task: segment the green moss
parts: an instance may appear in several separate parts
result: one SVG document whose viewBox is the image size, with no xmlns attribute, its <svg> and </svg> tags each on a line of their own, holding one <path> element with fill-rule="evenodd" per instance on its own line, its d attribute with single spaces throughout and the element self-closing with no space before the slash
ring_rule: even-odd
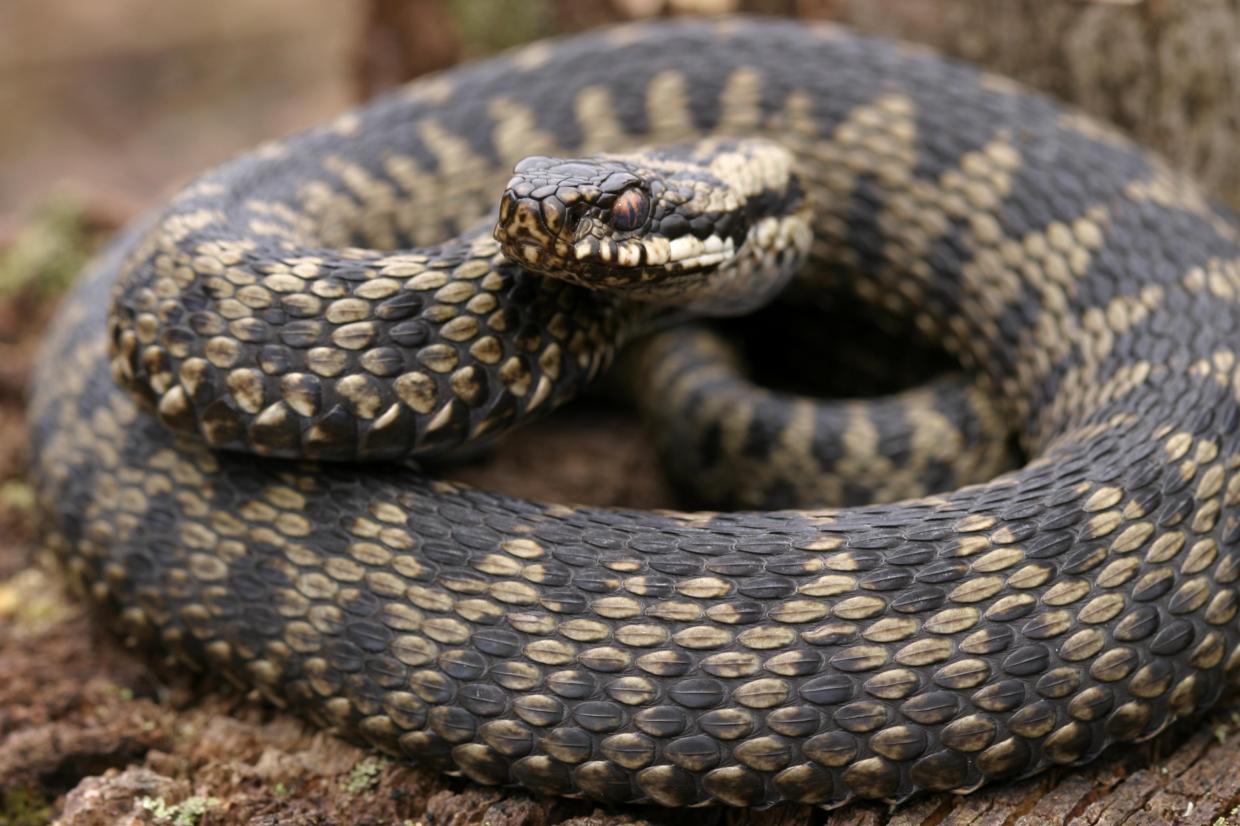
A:
<svg viewBox="0 0 1240 826">
<path fill-rule="evenodd" d="M 541 38 L 553 33 L 553 8 L 549 0 L 449 0 L 448 9 L 468 51 L 473 54 L 486 54 Z"/>
<path fill-rule="evenodd" d="M 134 698 L 134 693 L 132 689 L 128 687 L 118 685 L 113 683 L 110 683 L 104 686 L 104 691 L 110 695 L 114 696 L 124 702 L 131 702 Z"/>
<path fill-rule="evenodd" d="M 66 599 L 56 579 L 42 566 L 32 566 L 19 571 L 10 578 L 0 580 L 0 624 L 9 623 L 12 628 L 21 629 L 25 632 L 34 632 L 74 614 L 79 608 Z"/>
<path fill-rule="evenodd" d="M 377 757 L 368 757 L 356 764 L 350 772 L 343 785 L 345 791 L 350 794 L 357 794 L 374 786 L 379 776 L 388 765 L 390 761 Z"/>
<path fill-rule="evenodd" d="M 0 251 L 0 299 L 32 288 L 44 294 L 55 294 L 67 287 L 86 263 L 94 247 L 83 207 L 79 202 L 66 198 L 56 198 L 45 203 L 5 249 Z"/>
<path fill-rule="evenodd" d="M 39 791 L 31 789 L 15 789 L 5 791 L 0 799 L 0 826 L 42 826 L 51 822 L 51 803 Z"/>
<path fill-rule="evenodd" d="M 32 487 L 22 479 L 10 479 L 0 484 L 0 504 L 18 510 L 27 511 L 33 509 L 35 502 L 35 497 Z"/>
<path fill-rule="evenodd" d="M 138 801 L 139 805 L 148 811 L 159 822 L 172 824 L 172 826 L 195 826 L 208 810 L 220 804 L 219 799 L 212 797 L 193 796 L 177 804 L 169 804 L 161 798 L 142 797 Z"/>
</svg>

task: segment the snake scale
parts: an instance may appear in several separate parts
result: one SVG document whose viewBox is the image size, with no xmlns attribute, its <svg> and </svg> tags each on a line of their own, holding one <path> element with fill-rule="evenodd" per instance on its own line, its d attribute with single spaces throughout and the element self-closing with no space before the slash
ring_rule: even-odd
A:
<svg viewBox="0 0 1240 826">
<path fill-rule="evenodd" d="M 920 51 L 824 26 L 744 19 L 645 23 L 542 43 L 418 82 L 331 123 L 259 149 L 202 177 L 107 255 L 64 304 L 39 361 L 31 409 L 34 473 L 51 543 L 72 575 L 125 633 L 385 752 L 456 771 L 478 782 L 621 803 L 768 805 L 785 800 L 833 806 L 857 797 L 899 801 L 921 790 L 961 790 L 1092 759 L 1110 743 L 1138 741 L 1213 703 L 1239 663 L 1240 497 L 1240 249 L 1234 222 L 1165 165 L 1106 128 L 1006 81 Z M 515 163 L 526 155 L 574 156 L 727 135 L 773 139 L 792 153 L 811 214 L 813 266 L 914 334 L 940 342 L 994 397 L 1033 459 L 991 482 L 890 504 L 800 512 L 640 512 L 535 503 L 428 478 L 405 464 L 352 462 L 463 443 L 559 403 L 607 365 L 625 323 L 625 302 L 520 271 L 473 222 L 492 212 Z"/>
</svg>

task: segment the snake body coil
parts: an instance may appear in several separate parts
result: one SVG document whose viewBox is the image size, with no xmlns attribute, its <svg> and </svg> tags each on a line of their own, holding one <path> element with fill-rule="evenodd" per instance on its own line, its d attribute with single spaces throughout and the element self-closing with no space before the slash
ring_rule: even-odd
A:
<svg viewBox="0 0 1240 826">
<path fill-rule="evenodd" d="M 1091 759 L 1110 743 L 1140 740 L 1214 701 L 1237 664 L 1240 504 L 1240 252 L 1234 223 L 1162 164 L 1096 124 L 1006 82 L 932 56 L 822 26 L 738 20 L 627 27 L 529 48 L 422 82 L 326 126 L 266 147 L 205 176 L 102 262 L 66 303 L 40 361 L 32 410 L 35 474 L 52 541 L 70 571 L 128 632 L 390 753 L 448 765 L 477 781 L 615 801 L 838 804 L 855 796 L 899 800 L 921 790 L 957 790 Z M 860 298 L 938 340 L 991 390 L 1035 459 L 988 484 L 895 504 L 815 512 L 725 513 L 636 512 L 540 504 L 446 484 L 396 466 L 316 465 L 209 450 L 186 431 L 214 446 L 329 459 L 403 456 L 476 438 L 560 402 L 603 367 L 629 321 L 625 302 L 519 272 L 484 231 L 436 244 L 486 214 L 520 157 L 612 151 L 714 135 L 769 137 L 793 152 L 811 209 L 815 263 Z M 163 420 L 144 413 L 114 382 L 113 373 Z"/>
</svg>

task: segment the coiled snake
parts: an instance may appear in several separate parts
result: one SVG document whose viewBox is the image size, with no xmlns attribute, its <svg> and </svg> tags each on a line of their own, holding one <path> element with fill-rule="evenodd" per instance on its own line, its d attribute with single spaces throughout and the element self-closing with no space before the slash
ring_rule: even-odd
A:
<svg viewBox="0 0 1240 826">
<path fill-rule="evenodd" d="M 1106 129 L 1005 81 L 911 49 L 803 23 L 727 20 L 638 25 L 537 45 L 415 84 L 330 124 L 261 148 L 204 176 L 107 257 L 66 302 L 40 360 L 32 406 L 34 469 L 51 541 L 75 577 L 127 632 L 387 752 L 449 766 L 477 781 L 620 802 L 765 804 L 902 798 L 921 790 L 957 790 L 1091 759 L 1110 743 L 1140 740 L 1214 701 L 1237 664 L 1237 580 L 1240 575 L 1240 371 L 1240 254 L 1234 222 L 1165 166 Z M 469 441 L 562 401 L 603 368 L 632 318 L 631 302 L 519 271 L 484 228 L 441 242 L 494 210 L 515 162 L 528 155 L 572 157 L 724 136 L 771 139 L 792 153 L 813 232 L 813 265 L 917 334 L 938 340 L 988 389 L 1034 459 L 987 484 L 890 504 L 832 510 L 718 513 L 637 512 L 540 504 L 435 481 L 399 464 L 305 463 L 206 449 L 188 430 L 214 446 L 331 459 L 404 456 Z M 613 229 L 649 223 L 648 206 L 616 190 Z M 117 379 L 160 416 L 143 413 Z"/>
</svg>

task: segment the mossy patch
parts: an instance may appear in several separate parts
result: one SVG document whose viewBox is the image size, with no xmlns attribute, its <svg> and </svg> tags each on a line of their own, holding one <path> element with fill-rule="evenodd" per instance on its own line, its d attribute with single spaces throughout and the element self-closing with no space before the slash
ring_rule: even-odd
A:
<svg viewBox="0 0 1240 826">
<path fill-rule="evenodd" d="M 177 804 L 169 804 L 161 798 L 143 797 L 138 800 L 139 805 L 148 811 L 157 821 L 175 826 L 196 826 L 209 809 L 220 805 L 220 800 L 213 797 L 192 796 Z"/>
<path fill-rule="evenodd" d="M 351 794 L 358 794 L 374 786 L 379 776 L 390 763 L 390 761 L 377 757 L 368 757 L 356 764 L 344 781 L 343 786 L 344 790 Z"/>
<path fill-rule="evenodd" d="M 4 792 L 0 800 L 0 826 L 43 826 L 51 821 L 51 804 L 39 791 L 28 789 L 12 789 Z"/>
<path fill-rule="evenodd" d="M 84 206 L 74 199 L 59 197 L 45 202 L 21 228 L 8 246 L 0 252 L 0 298 L 8 298 L 30 289 L 42 295 L 53 295 L 62 291 L 71 283 L 87 262 L 94 249 L 95 241 Z"/>
</svg>

